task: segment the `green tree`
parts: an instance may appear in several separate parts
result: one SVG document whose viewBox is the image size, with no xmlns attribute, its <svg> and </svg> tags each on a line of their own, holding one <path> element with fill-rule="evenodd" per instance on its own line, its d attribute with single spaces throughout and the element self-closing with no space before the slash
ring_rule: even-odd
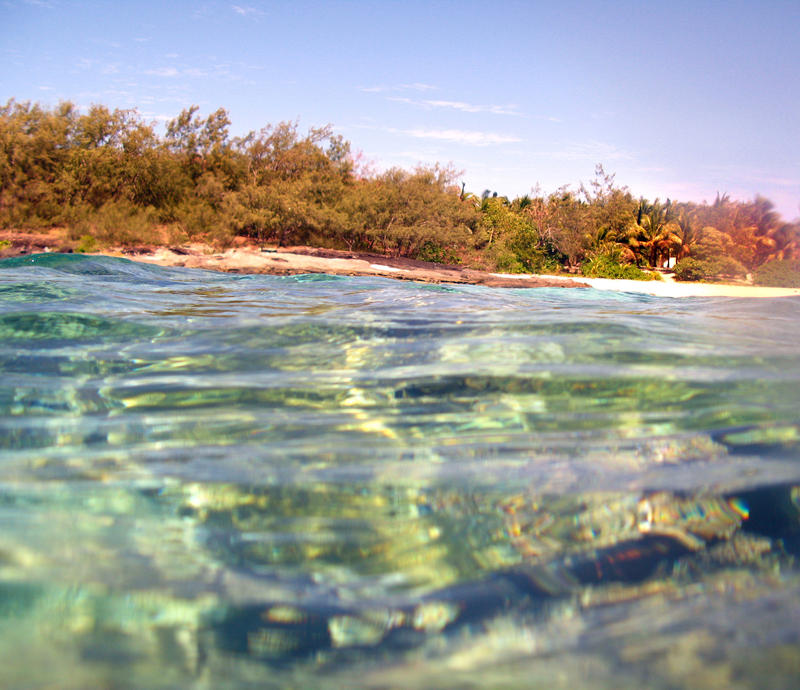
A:
<svg viewBox="0 0 800 690">
<path fill-rule="evenodd" d="M 671 203 L 668 199 L 665 204 L 661 204 L 657 198 L 652 204 L 641 198 L 639 203 L 635 233 L 630 240 L 630 244 L 639 255 L 652 267 L 660 267 L 664 259 L 679 253 L 682 243 L 680 232 L 680 227 L 673 221 Z"/>
<path fill-rule="evenodd" d="M 448 254 L 462 249 L 471 237 L 476 220 L 476 212 L 473 206 L 462 201 L 457 186 L 453 183 L 457 173 L 448 167 L 419 167 L 414 173 L 394 168 L 372 179 L 360 181 L 346 197 L 346 214 L 349 218 L 347 232 L 351 246 L 402 256 L 417 256 L 424 246 L 426 255 L 438 248 Z"/>
<path fill-rule="evenodd" d="M 577 269 L 586 256 L 593 242 L 594 230 L 589 204 L 579 198 L 565 186 L 552 194 L 546 200 L 546 212 L 541 233 L 556 249 L 560 254 L 564 256 L 568 265 L 573 269 Z"/>
</svg>

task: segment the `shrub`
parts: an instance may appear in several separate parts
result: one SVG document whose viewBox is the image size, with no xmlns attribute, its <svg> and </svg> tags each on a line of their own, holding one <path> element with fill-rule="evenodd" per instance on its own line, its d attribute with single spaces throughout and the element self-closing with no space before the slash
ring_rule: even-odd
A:
<svg viewBox="0 0 800 690">
<path fill-rule="evenodd" d="M 634 265 L 618 263 L 613 257 L 606 254 L 601 254 L 594 257 L 590 260 L 582 265 L 582 274 L 587 277 L 638 280 L 646 281 L 651 280 L 661 280 L 660 274 L 643 271 Z"/>
<path fill-rule="evenodd" d="M 700 281 L 707 277 L 707 273 L 706 262 L 688 257 L 677 262 L 674 268 L 674 276 L 677 281 Z"/>
<path fill-rule="evenodd" d="M 508 250 L 504 250 L 495 253 L 494 270 L 501 273 L 525 273 L 525 268 L 519 261 L 514 253 Z"/>
<path fill-rule="evenodd" d="M 800 287 L 800 260 L 774 260 L 766 263 L 757 268 L 754 273 L 754 284 L 761 286 L 784 287 Z"/>
<path fill-rule="evenodd" d="M 84 207 L 75 210 L 75 219 L 70 224 L 70 238 L 82 240 L 89 235 L 102 245 L 128 245 L 140 243 L 152 243 L 155 239 L 154 231 L 155 225 L 153 210 L 149 208 L 140 208 L 125 200 L 107 202 L 97 210 Z"/>
<path fill-rule="evenodd" d="M 418 250 L 416 254 L 416 258 L 422 261 L 437 263 L 452 264 L 457 264 L 461 261 L 455 253 L 450 249 L 442 246 L 430 240 L 424 243 Z"/>
<path fill-rule="evenodd" d="M 723 256 L 714 258 L 698 259 L 689 257 L 681 260 L 675 265 L 675 278 L 679 281 L 710 281 L 744 277 L 747 273 L 746 268 L 738 261 L 731 257 Z"/>
<path fill-rule="evenodd" d="M 86 234 L 81 236 L 74 250 L 79 253 L 91 253 L 97 249 L 97 241 L 93 235 Z"/>
</svg>

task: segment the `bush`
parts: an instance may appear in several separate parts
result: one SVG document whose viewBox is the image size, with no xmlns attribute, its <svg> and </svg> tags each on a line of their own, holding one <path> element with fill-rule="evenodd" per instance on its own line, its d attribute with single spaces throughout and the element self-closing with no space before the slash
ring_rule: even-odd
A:
<svg viewBox="0 0 800 690">
<path fill-rule="evenodd" d="M 587 277 L 602 278 L 637 280 L 647 281 L 652 280 L 661 280 L 661 276 L 657 273 L 646 272 L 633 265 L 627 264 L 621 264 L 612 257 L 604 253 L 593 258 L 582 265 L 582 274 Z"/>
<path fill-rule="evenodd" d="M 674 276 L 677 281 L 700 281 L 705 277 L 706 272 L 701 261 L 693 258 L 684 258 L 677 262 L 674 268 Z"/>
<path fill-rule="evenodd" d="M 746 277 L 747 269 L 737 260 L 727 256 L 713 258 L 699 259 L 689 257 L 680 260 L 675 267 L 675 279 L 679 281 L 712 281 Z"/>
<path fill-rule="evenodd" d="M 129 201 L 109 201 L 98 209 L 91 209 L 84 207 L 75 210 L 74 216 L 78 218 L 70 223 L 70 239 L 78 239 L 82 242 L 86 236 L 93 237 L 98 244 L 109 246 L 155 242 L 155 223 L 153 210 L 149 208 L 139 208 Z"/>
<path fill-rule="evenodd" d="M 783 287 L 791 287 L 795 288 L 800 287 L 800 260 L 774 260 L 766 263 L 757 268 L 754 273 L 754 283 L 760 286 Z"/>
<path fill-rule="evenodd" d="M 722 256 L 712 261 L 718 277 L 722 279 L 729 278 L 745 278 L 748 272 L 746 267 L 735 258 L 727 256 Z"/>
<path fill-rule="evenodd" d="M 518 266 L 518 270 L 511 270 L 508 272 L 542 273 L 548 273 L 557 272 L 561 265 L 557 251 L 551 243 L 541 237 L 534 227 L 528 225 L 520 228 L 509 240 L 506 247 L 512 252 L 515 258 L 514 263 Z"/>
<path fill-rule="evenodd" d="M 419 249 L 415 255 L 418 260 L 436 263 L 449 264 L 456 264 L 460 263 L 459 257 L 451 250 L 432 241 L 426 241 Z"/>
<path fill-rule="evenodd" d="M 519 261 L 516 255 L 512 252 L 507 250 L 496 252 L 492 252 L 495 254 L 494 263 L 494 270 L 501 273 L 526 273 L 524 266 Z"/>
<path fill-rule="evenodd" d="M 78 253 L 89 253 L 94 252 L 97 248 L 97 240 L 91 235 L 87 234 L 82 236 L 81 236 L 74 250 Z"/>
</svg>

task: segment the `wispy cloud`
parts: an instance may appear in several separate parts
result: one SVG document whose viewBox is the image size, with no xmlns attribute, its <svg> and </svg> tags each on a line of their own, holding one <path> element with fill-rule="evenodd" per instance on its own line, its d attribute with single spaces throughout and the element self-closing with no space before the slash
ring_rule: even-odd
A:
<svg viewBox="0 0 800 690">
<path fill-rule="evenodd" d="M 391 101 L 405 103 L 428 109 L 442 108 L 440 109 L 450 109 L 470 113 L 488 113 L 500 115 L 504 115 L 523 116 L 514 104 L 502 105 L 482 105 L 459 101 L 441 100 L 428 99 L 418 100 L 405 97 L 387 97 Z"/>
<path fill-rule="evenodd" d="M 262 15 L 265 13 L 263 11 L 257 8 L 251 6 L 231 5 L 231 9 L 237 14 L 241 16 L 256 15 Z"/>
<path fill-rule="evenodd" d="M 213 74 L 208 70 L 200 68 L 187 68 L 181 73 L 187 76 L 197 78 L 202 78 L 207 77 Z"/>
<path fill-rule="evenodd" d="M 392 85 L 380 85 L 368 87 L 359 87 L 359 90 L 364 92 L 371 93 L 397 92 L 408 91 L 421 91 L 421 92 L 437 90 L 438 87 L 429 84 L 416 82 L 418 83 L 411 83 Z"/>
<path fill-rule="evenodd" d="M 777 187 L 800 188 L 800 178 L 782 174 L 790 171 L 768 170 L 747 165 L 707 165 L 703 167 L 714 177 L 725 179 L 736 180 L 744 184 L 757 185 L 765 185 L 771 187 Z"/>
<path fill-rule="evenodd" d="M 481 113 L 485 112 L 494 114 L 509 115 L 521 115 L 515 105 L 478 105 L 457 101 L 435 100 L 425 100 L 425 105 L 437 108 L 448 108 L 470 113 Z"/>
<path fill-rule="evenodd" d="M 632 160 L 636 158 L 632 153 L 621 149 L 611 144 L 594 140 L 585 142 L 575 143 L 568 144 L 565 148 L 557 151 L 545 153 L 541 155 L 563 160 L 589 160 L 593 161 L 624 160 Z"/>
<path fill-rule="evenodd" d="M 123 46 L 121 43 L 102 38 L 94 38 L 90 40 L 92 43 L 108 48 L 119 49 Z"/>
<path fill-rule="evenodd" d="M 139 114 L 141 114 L 143 118 L 160 123 L 166 123 L 170 121 L 176 117 L 174 115 L 155 113 L 151 111 L 143 111 Z"/>
<path fill-rule="evenodd" d="M 196 79 L 201 78 L 219 78 L 240 79 L 239 75 L 232 74 L 230 66 L 221 62 L 220 64 L 213 64 L 202 67 L 178 67 L 169 65 L 145 70 L 143 74 L 170 79 L 181 77 Z"/>
<path fill-rule="evenodd" d="M 519 142 L 523 140 L 517 137 L 490 132 L 454 129 L 424 129 L 420 128 L 406 129 L 388 128 L 387 131 L 394 134 L 398 134 L 420 139 L 427 139 L 478 146 L 494 145 Z"/>
<path fill-rule="evenodd" d="M 162 67 L 153 69 L 149 70 L 145 70 L 144 74 L 169 78 L 173 78 L 180 75 L 180 71 L 174 67 Z"/>
</svg>

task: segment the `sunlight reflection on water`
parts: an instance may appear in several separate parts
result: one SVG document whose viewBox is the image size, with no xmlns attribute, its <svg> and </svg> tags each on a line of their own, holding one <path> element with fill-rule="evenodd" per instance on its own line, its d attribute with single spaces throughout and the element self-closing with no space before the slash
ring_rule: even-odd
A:
<svg viewBox="0 0 800 690">
<path fill-rule="evenodd" d="M 46 255 L 0 261 L 0 454 L 0 625 L 3 639 L 0 676 L 6 686 L 214 686 L 509 687 L 532 682 L 567 685 L 678 687 L 786 685 L 796 674 L 800 652 L 798 609 L 800 387 L 800 300 L 664 299 L 591 290 L 504 290 L 324 276 L 236 276 L 145 266 L 118 259 Z"/>
</svg>

